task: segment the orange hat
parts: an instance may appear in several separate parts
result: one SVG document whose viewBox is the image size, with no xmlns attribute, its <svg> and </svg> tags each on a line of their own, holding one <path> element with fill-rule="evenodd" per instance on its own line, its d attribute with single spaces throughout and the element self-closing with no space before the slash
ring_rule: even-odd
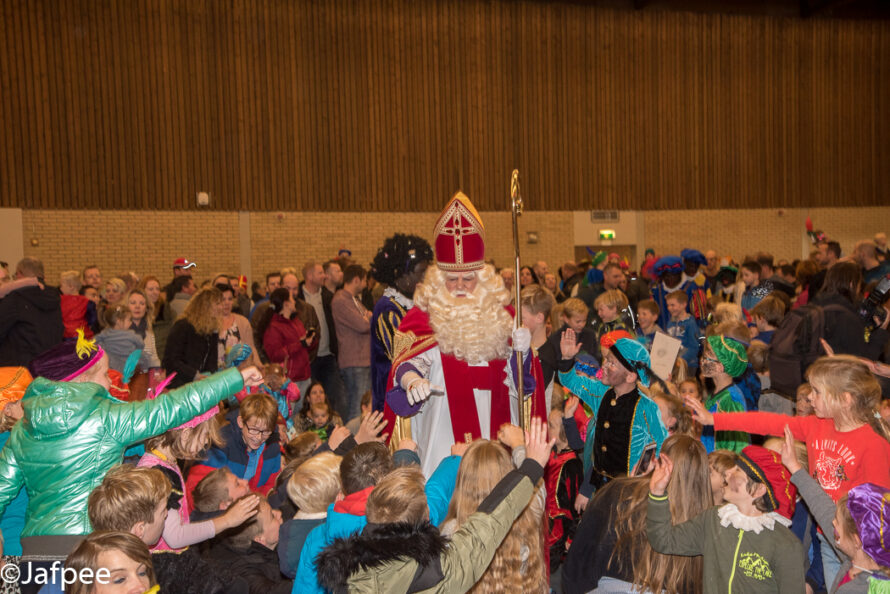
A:
<svg viewBox="0 0 890 594">
<path fill-rule="evenodd" d="M 485 246 L 484 229 L 480 216 L 467 196 L 459 191 L 449 202 L 438 219 L 434 229 L 436 258 L 438 267 L 444 271 L 461 272 L 481 269 L 484 265 Z"/>
<path fill-rule="evenodd" d="M 26 367 L 2 367 L 0 370 L 0 414 L 8 403 L 21 400 L 27 388 L 32 381 L 32 377 Z"/>
</svg>

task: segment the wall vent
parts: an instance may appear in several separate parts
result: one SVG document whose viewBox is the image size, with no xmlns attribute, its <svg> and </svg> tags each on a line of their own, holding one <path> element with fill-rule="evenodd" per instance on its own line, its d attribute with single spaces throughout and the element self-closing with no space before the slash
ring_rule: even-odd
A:
<svg viewBox="0 0 890 594">
<path fill-rule="evenodd" d="M 619 211 L 615 210 L 592 210 L 590 216 L 592 222 L 619 222 Z"/>
</svg>

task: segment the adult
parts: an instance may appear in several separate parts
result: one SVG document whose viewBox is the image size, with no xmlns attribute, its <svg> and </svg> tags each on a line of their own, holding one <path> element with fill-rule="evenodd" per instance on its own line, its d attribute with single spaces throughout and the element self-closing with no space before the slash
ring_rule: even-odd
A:
<svg viewBox="0 0 890 594">
<path fill-rule="evenodd" d="M 549 267 L 547 263 L 542 260 L 538 260 L 532 268 L 535 275 L 541 282 L 543 282 L 545 275 L 549 273 Z"/>
<path fill-rule="evenodd" d="M 887 261 L 890 256 L 890 249 L 888 249 L 888 242 L 886 233 L 880 232 L 875 234 L 874 238 L 874 242 L 876 246 L 876 251 L 878 258 L 882 261 Z"/>
<path fill-rule="evenodd" d="M 583 459 L 585 476 L 576 499 L 576 509 L 583 510 L 594 491 L 609 482 L 612 478 L 631 475 L 647 448 L 654 447 L 657 452 L 667 435 L 657 404 L 637 387 L 637 382 L 648 388 L 653 375 L 649 367 L 650 357 L 644 346 L 631 338 L 620 338 L 604 354 L 601 379 L 594 379 L 580 375 L 573 369 L 566 372 L 560 371 L 559 378 L 562 385 L 591 407 L 593 414 L 588 425 L 587 436 L 582 445 L 574 419 L 568 415 L 564 425 L 572 449 L 584 449 Z M 565 332 L 560 343 L 562 358 L 566 360 L 574 358 L 581 348 L 580 342 L 576 342 L 574 332 L 570 329 Z"/>
<path fill-rule="evenodd" d="M 313 308 L 318 321 L 317 332 L 318 347 L 315 359 L 311 363 L 313 378 L 321 381 L 335 409 L 342 414 L 345 390 L 337 362 L 338 345 L 331 304 L 334 294 L 324 286 L 326 278 L 322 265 L 309 260 L 304 266 L 302 271 L 304 279 L 298 294 L 299 299 Z"/>
<path fill-rule="evenodd" d="M 225 361 L 232 348 L 239 344 L 243 344 L 251 348 L 251 353 L 244 363 L 250 365 L 261 365 L 254 341 L 253 330 L 247 318 L 234 311 L 235 301 L 235 292 L 230 283 L 218 283 L 214 286 L 220 291 L 222 297 L 221 306 L 221 323 L 219 333 L 218 360 L 218 368 L 225 368 Z"/>
<path fill-rule="evenodd" d="M 174 316 L 174 320 L 182 315 L 191 299 L 198 290 L 194 281 L 190 275 L 181 275 L 174 278 L 173 282 L 169 286 L 167 293 L 168 301 L 171 310 Z"/>
<path fill-rule="evenodd" d="M 27 365 L 34 357 L 62 341 L 64 332 L 60 293 L 55 287 L 45 287 L 43 280 L 44 272 L 43 263 L 37 259 L 25 257 L 16 264 L 15 278 L 19 285 L 0 300 L 0 366 L 18 366 Z"/>
<path fill-rule="evenodd" d="M 186 258 L 177 258 L 173 264 L 173 272 L 174 278 L 180 276 L 191 276 L 192 270 L 197 266 L 195 262 Z"/>
<path fill-rule="evenodd" d="M 348 265 L 343 275 L 343 288 L 336 292 L 332 301 L 332 310 L 338 341 L 338 364 L 345 388 L 346 398 L 341 412 L 347 420 L 360 416 L 360 405 L 362 397 L 371 387 L 370 372 L 370 337 L 372 312 L 367 310 L 359 299 L 364 283 L 366 272 L 360 265 Z"/>
<path fill-rule="evenodd" d="M 502 268 L 499 272 L 499 274 L 503 280 L 506 290 L 512 294 L 515 281 L 515 273 L 513 268 Z"/>
<path fill-rule="evenodd" d="M 861 240 L 855 245 L 853 256 L 854 261 L 859 264 L 862 269 L 863 279 L 864 285 L 879 281 L 890 274 L 890 262 L 886 261 L 882 262 L 877 258 L 877 248 L 874 242 L 867 240 Z"/>
<path fill-rule="evenodd" d="M 150 368 L 160 366 L 160 359 L 157 352 L 156 343 L 152 322 L 152 307 L 148 297 L 142 290 L 136 288 L 127 295 L 126 301 L 130 314 L 130 320 L 129 329 L 136 333 L 142 340 L 144 345 L 143 358 Z"/>
<path fill-rule="evenodd" d="M 659 307 L 658 326 L 666 329 L 671 316 L 666 304 L 666 296 L 672 292 L 683 288 L 683 276 L 684 266 L 680 257 L 670 255 L 659 258 L 652 266 L 652 273 L 654 277 L 654 281 L 651 291 L 651 297 Z"/>
<path fill-rule="evenodd" d="M 103 303 L 103 309 L 121 304 L 127 293 L 127 286 L 123 279 L 117 277 L 113 277 L 106 282 Z M 100 312 L 100 322 L 102 318 L 102 312 Z"/>
<path fill-rule="evenodd" d="M 280 287 L 272 292 L 266 312 L 258 327 L 258 334 L 261 338 L 264 351 L 270 362 L 282 365 L 289 379 L 297 385 L 301 394 L 305 394 L 310 382 L 311 369 L 309 357 L 309 351 L 318 339 L 315 331 L 308 331 L 296 315 L 296 302 L 291 293 L 286 288 Z"/>
<path fill-rule="evenodd" d="M 835 353 L 853 355 L 875 360 L 879 359 L 890 336 L 886 329 L 890 319 L 890 314 L 885 315 L 883 322 L 878 328 L 873 320 L 869 325 L 858 314 L 861 297 L 862 279 L 860 268 L 855 262 L 840 262 L 828 269 L 821 291 L 813 301 L 824 308 L 824 337 Z"/>
<path fill-rule="evenodd" d="M 167 301 L 166 296 L 162 289 L 159 278 L 147 274 L 136 287 L 145 294 L 147 300 L 149 319 L 154 336 L 156 352 L 159 358 L 163 360 L 168 335 L 174 321 L 175 314 Z"/>
<path fill-rule="evenodd" d="M 720 260 L 715 250 L 708 250 L 704 253 L 706 264 L 702 271 L 709 284 L 712 288 L 716 286 L 716 278 L 720 270 Z"/>
<path fill-rule="evenodd" d="M 324 263 L 323 268 L 325 278 L 324 287 L 334 295 L 343 286 L 345 266 L 343 268 L 338 260 L 331 260 Z"/>
<path fill-rule="evenodd" d="M 167 431 L 211 409 L 221 400 L 249 385 L 258 385 L 262 375 L 254 368 L 225 371 L 196 384 L 172 391 L 154 400 L 121 402 L 109 394 L 108 359 L 102 349 L 87 341 L 69 341 L 60 344 L 31 362 L 31 372 L 36 378 L 25 393 L 23 422 L 16 425 L 0 455 L 0 514 L 24 485 L 29 497 L 27 520 L 21 537 L 25 560 L 49 562 L 64 559 L 82 537 L 91 531 L 87 510 L 87 498 L 110 468 L 121 463 L 125 449 L 130 445 Z"/>
<path fill-rule="evenodd" d="M 603 282 L 592 284 L 579 290 L 577 296 L 586 304 L 590 313 L 588 321 L 597 320 L 595 302 L 597 298 L 606 291 L 611 290 L 621 290 L 621 283 L 626 277 L 619 264 L 614 262 L 606 264 L 602 270 Z"/>
<path fill-rule="evenodd" d="M 529 373 L 531 358 L 526 356 L 530 346 L 530 332 L 523 327 L 513 331 L 512 314 L 506 307 L 510 297 L 492 266 L 484 263 L 484 227 L 476 209 L 465 195 L 458 191 L 443 211 L 434 228 L 436 265 L 430 267 L 415 293 L 416 306 L 403 319 L 396 336 L 396 354 L 388 383 L 387 403 L 392 412 L 403 418 L 394 425 L 393 438 L 410 436 L 417 443 L 424 474 L 429 476 L 441 460 L 449 455 L 452 444 L 494 437 L 503 423 L 519 424 L 516 374 L 523 372 L 523 414 L 545 418 L 543 386 L 536 388 Z M 510 342 L 512 332 L 513 347 L 524 355 L 524 370 L 516 370 Z"/>
<path fill-rule="evenodd" d="M 82 284 L 92 286 L 98 289 L 102 287 L 102 275 L 98 266 L 94 265 L 87 265 L 82 272 Z"/>
<path fill-rule="evenodd" d="M 214 286 L 197 292 L 187 306 L 181 317 L 174 323 L 170 331 L 162 364 L 168 374 L 173 373 L 177 374 L 169 385 L 174 388 L 202 378 L 218 369 L 218 335 L 221 323 L 221 309 L 222 295 Z"/>
<path fill-rule="evenodd" d="M 521 288 L 524 288 L 532 284 L 539 284 L 539 279 L 532 268 L 528 266 L 522 266 L 520 269 L 519 283 Z"/>
<path fill-rule="evenodd" d="M 386 240 L 375 256 L 371 266 L 371 275 L 387 288 L 374 307 L 371 322 L 371 359 L 372 409 L 381 412 L 384 407 L 387 379 L 389 375 L 395 351 L 394 337 L 404 316 L 414 305 L 413 298 L 417 284 L 423 277 L 433 257 L 432 249 L 426 240 L 415 235 L 396 234 Z"/>
</svg>

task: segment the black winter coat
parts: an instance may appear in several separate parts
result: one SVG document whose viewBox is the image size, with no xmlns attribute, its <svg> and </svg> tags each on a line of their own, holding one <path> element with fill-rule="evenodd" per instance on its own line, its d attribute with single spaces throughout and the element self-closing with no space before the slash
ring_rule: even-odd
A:
<svg viewBox="0 0 890 594">
<path fill-rule="evenodd" d="M 63 341 L 64 327 L 62 318 L 60 292 L 54 287 L 41 288 L 36 286 L 30 286 L 13 291 L 0 301 L 0 366 L 26 366 L 33 358 L 59 343 Z"/>
</svg>

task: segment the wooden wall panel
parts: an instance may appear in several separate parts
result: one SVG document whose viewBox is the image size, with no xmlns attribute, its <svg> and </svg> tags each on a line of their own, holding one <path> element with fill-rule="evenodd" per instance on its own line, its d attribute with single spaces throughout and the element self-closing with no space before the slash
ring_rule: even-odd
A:
<svg viewBox="0 0 890 594">
<path fill-rule="evenodd" d="M 452 192 L 463 188 L 482 210 L 507 208 L 509 171 L 520 168 L 528 208 L 543 210 L 608 208 L 659 209 L 885 204 L 890 180 L 890 26 L 887 21 L 829 20 L 606 9 L 578 3 L 495 0 L 5 0 L 0 5 L 0 205 L 29 208 L 194 209 L 196 191 L 211 191 L 213 210 L 437 211 Z"/>
</svg>

